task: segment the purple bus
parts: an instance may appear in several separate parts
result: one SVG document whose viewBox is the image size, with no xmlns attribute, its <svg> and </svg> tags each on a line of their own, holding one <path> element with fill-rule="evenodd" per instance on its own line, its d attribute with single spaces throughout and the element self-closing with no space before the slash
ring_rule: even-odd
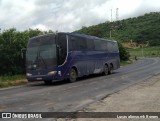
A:
<svg viewBox="0 0 160 121">
<path fill-rule="evenodd" d="M 114 70 L 119 68 L 120 66 L 119 50 L 118 47 L 117 42 L 96 37 L 82 34 L 66 33 L 58 33 L 54 34 L 49 34 L 41 36 L 38 36 L 30 39 L 27 46 L 26 57 L 26 76 L 28 81 L 43 81 L 47 84 L 57 81 L 70 79 L 70 82 L 75 82 L 78 77 L 81 77 L 87 75 L 93 74 L 102 73 L 105 75 L 111 74 Z"/>
</svg>

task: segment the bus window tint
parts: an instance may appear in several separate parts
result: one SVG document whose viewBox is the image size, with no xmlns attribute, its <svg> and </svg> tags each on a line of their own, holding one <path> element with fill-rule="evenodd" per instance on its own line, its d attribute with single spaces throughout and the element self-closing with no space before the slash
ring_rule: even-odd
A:
<svg viewBox="0 0 160 121">
<path fill-rule="evenodd" d="M 78 44 L 76 38 L 77 37 L 69 36 L 69 50 L 72 51 L 77 50 L 78 46 Z"/>
<path fill-rule="evenodd" d="M 63 49 L 67 50 L 67 42 L 66 35 L 64 34 L 59 34 L 58 37 L 58 45 L 62 47 Z"/>
<path fill-rule="evenodd" d="M 118 52 L 117 43 L 116 42 L 112 42 L 111 45 L 112 46 L 111 51 L 114 52 Z"/>
<path fill-rule="evenodd" d="M 112 42 L 108 42 L 108 47 L 110 52 L 113 52 L 113 43 Z"/>
<path fill-rule="evenodd" d="M 94 41 L 92 39 L 88 39 L 86 40 L 87 42 L 87 50 L 91 50 L 92 52 L 95 48 Z"/>
<path fill-rule="evenodd" d="M 64 34 L 59 34 L 58 37 L 58 43 L 59 47 L 60 51 L 59 49 L 60 52 L 59 55 L 60 53 L 59 58 L 59 65 L 63 64 L 66 58 L 67 54 L 67 42 L 66 35 Z"/>
<path fill-rule="evenodd" d="M 74 50 L 78 50 L 76 51 L 82 50 L 86 50 L 87 48 L 87 44 L 86 39 L 85 39 L 81 37 L 76 37 L 70 36 L 69 39 L 69 50 L 73 51 Z"/>
<path fill-rule="evenodd" d="M 109 52 L 118 52 L 118 47 L 116 42 L 108 42 L 107 49 L 108 47 Z"/>
<path fill-rule="evenodd" d="M 69 50 L 72 51 L 76 50 L 79 51 L 87 50 L 88 51 L 101 51 L 114 52 L 118 52 L 118 47 L 116 42 L 112 41 L 103 40 L 97 39 L 92 39 L 81 37 L 69 36 Z"/>
<path fill-rule="evenodd" d="M 114 42 L 113 45 L 113 52 L 118 52 L 118 47 L 116 42 Z"/>
<path fill-rule="evenodd" d="M 78 43 L 79 47 L 79 50 L 87 50 L 87 46 L 86 39 L 81 37 L 80 37 L 78 38 L 77 39 L 77 40 L 79 44 Z"/>
<path fill-rule="evenodd" d="M 108 51 L 107 44 L 108 42 L 104 40 L 105 41 L 100 41 L 102 42 L 101 47 L 102 51 Z"/>
<path fill-rule="evenodd" d="M 40 41 L 40 39 L 36 38 L 32 39 L 28 42 L 28 47 L 37 47 L 39 45 Z"/>
<path fill-rule="evenodd" d="M 101 48 L 101 41 L 99 40 L 94 40 L 95 48 L 96 52 L 97 51 L 103 50 Z"/>
<path fill-rule="evenodd" d="M 53 44 L 54 42 L 55 44 L 55 37 L 51 35 L 50 35 L 40 38 L 40 46 L 49 45 Z"/>
</svg>

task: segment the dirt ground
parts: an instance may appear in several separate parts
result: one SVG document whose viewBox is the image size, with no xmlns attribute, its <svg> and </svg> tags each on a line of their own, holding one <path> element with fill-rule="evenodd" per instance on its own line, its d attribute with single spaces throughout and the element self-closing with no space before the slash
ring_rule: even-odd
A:
<svg viewBox="0 0 160 121">
<path fill-rule="evenodd" d="M 111 95 L 108 97 L 95 103 L 90 104 L 89 106 L 80 111 L 81 112 L 160 112 L 160 75 L 156 75 L 149 79 L 136 85 L 126 88 L 128 89 L 123 90 Z M 151 120 L 156 121 L 160 121 L 160 116 L 159 119 L 115 119 L 103 118 L 97 119 L 99 118 L 92 119 L 94 118 L 89 118 L 85 119 L 85 118 L 72 119 L 71 121 L 113 121 L 138 121 L 136 120 L 149 121 Z M 58 120 L 61 121 L 62 119 Z"/>
</svg>

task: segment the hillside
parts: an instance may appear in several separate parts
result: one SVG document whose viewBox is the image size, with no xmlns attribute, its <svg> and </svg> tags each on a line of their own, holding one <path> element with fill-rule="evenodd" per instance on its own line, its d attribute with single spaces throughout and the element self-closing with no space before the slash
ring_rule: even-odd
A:
<svg viewBox="0 0 160 121">
<path fill-rule="evenodd" d="M 153 13 L 146 14 L 142 16 L 136 17 L 114 22 L 110 22 L 100 23 L 100 24 L 88 27 L 81 27 L 83 28 L 79 30 L 74 32 L 75 33 L 80 33 L 87 34 L 104 38 L 106 38 L 110 39 L 110 30 L 112 30 L 112 39 L 118 40 L 122 42 L 127 42 L 131 40 L 132 40 L 135 42 L 143 44 L 147 43 L 148 40 L 150 45 L 151 46 L 160 45 L 160 12 L 151 12 Z"/>
</svg>

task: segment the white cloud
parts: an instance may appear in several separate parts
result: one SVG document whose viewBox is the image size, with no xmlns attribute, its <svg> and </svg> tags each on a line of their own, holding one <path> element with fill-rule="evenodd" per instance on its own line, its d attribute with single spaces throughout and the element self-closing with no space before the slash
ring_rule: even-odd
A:
<svg viewBox="0 0 160 121">
<path fill-rule="evenodd" d="M 35 25 L 29 28 L 34 29 L 38 29 L 44 31 L 46 31 L 50 29 L 48 28 L 44 25 L 40 24 L 36 24 L 38 25 Z"/>
<path fill-rule="evenodd" d="M 132 15 L 138 7 L 142 5 L 144 0 L 114 0 L 115 5 L 114 3 L 113 7 L 114 9 L 119 8 L 119 13 L 120 17 L 119 15 L 120 19 L 126 18 L 130 16 L 132 16 Z"/>
<path fill-rule="evenodd" d="M 51 29 L 55 31 L 57 30 L 60 31 L 73 31 L 79 29 L 83 26 L 88 26 L 96 24 L 107 21 L 111 19 L 111 8 L 113 11 L 113 20 L 115 20 L 116 16 L 116 8 L 119 8 L 119 19 L 122 19 L 136 16 L 144 14 L 148 12 L 160 11 L 160 1 L 158 0 L 11 0 L 0 0 L 0 28 L 2 28 L 2 30 L 7 29 L 12 27 L 16 27 L 19 30 L 24 30 L 30 28 L 38 28 L 44 30 Z"/>
<path fill-rule="evenodd" d="M 16 0 L 11 1 L 9 0 L 2 0 L 0 6 L 0 16 L 1 14 L 0 21 L 0 27 L 2 27 L 2 29 L 14 27 L 17 27 L 23 29 L 24 26 L 24 29 L 27 23 L 28 23 L 30 19 L 30 14 L 28 14 L 33 12 L 31 11 L 34 11 L 36 7 L 33 3 L 34 3 L 34 2 L 30 0 L 31 1 L 23 0 L 24 1 Z M 33 20 L 32 18 L 31 21 Z M 26 19 L 28 18 L 28 20 Z"/>
</svg>

